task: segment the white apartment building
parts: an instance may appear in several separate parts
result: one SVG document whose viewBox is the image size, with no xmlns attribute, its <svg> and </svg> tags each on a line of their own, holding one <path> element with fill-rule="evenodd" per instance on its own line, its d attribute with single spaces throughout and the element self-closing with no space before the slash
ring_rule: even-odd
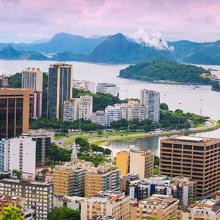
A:
<svg viewBox="0 0 220 220">
<path fill-rule="evenodd" d="M 29 89 L 36 91 L 42 92 L 43 88 L 43 75 L 42 71 L 38 68 L 32 68 L 28 67 L 28 68 L 22 71 L 22 88 Z"/>
<path fill-rule="evenodd" d="M 65 101 L 64 102 L 63 118 L 63 122 L 64 121 L 70 122 L 75 121 L 79 119 L 79 106 L 80 100 L 77 98 L 72 98 L 72 99 Z"/>
<path fill-rule="evenodd" d="M 38 220 L 46 220 L 49 212 L 52 211 L 53 205 L 53 187 L 52 183 L 40 182 L 34 182 L 26 180 L 8 179 L 2 179 L 4 180 L 0 180 L 0 194 L 8 195 L 13 196 L 17 196 L 22 198 L 26 201 L 24 205 L 26 209 L 33 209 L 34 211 L 35 219 Z"/>
<path fill-rule="evenodd" d="M 68 100 L 64 102 L 63 119 L 63 121 L 68 121 L 70 122 L 75 121 L 81 119 L 88 120 L 92 120 L 93 108 L 93 97 L 91 96 L 82 96 L 79 98 L 75 98 Z"/>
<path fill-rule="evenodd" d="M 116 97 L 120 96 L 119 95 L 119 87 L 114 84 L 108 83 L 98 83 L 96 87 L 96 92 L 99 93 L 110 94 Z"/>
<path fill-rule="evenodd" d="M 125 120 L 131 121 L 136 120 L 141 121 L 145 120 L 145 106 L 139 103 L 141 102 L 137 101 L 130 100 L 128 103 L 121 104 L 122 116 L 122 118 L 127 119 Z"/>
<path fill-rule="evenodd" d="M 77 89 L 78 90 L 84 91 L 88 91 L 92 93 L 95 93 L 95 83 L 91 82 L 92 81 L 80 80 L 73 80 L 73 88 Z"/>
<path fill-rule="evenodd" d="M 143 89 L 140 92 L 140 103 L 145 106 L 146 110 L 146 119 L 148 119 L 154 122 L 159 122 L 160 116 L 160 93 L 156 91 Z"/>
<path fill-rule="evenodd" d="M 104 127 L 106 127 L 108 125 L 107 120 L 107 113 L 106 115 L 105 111 L 95 111 L 97 112 L 93 113 L 92 120 L 92 122 L 100 125 Z"/>
<path fill-rule="evenodd" d="M 91 96 L 82 96 L 80 97 L 79 108 L 79 118 L 81 119 L 88 120 L 92 120 L 93 106 L 93 97 Z"/>
<path fill-rule="evenodd" d="M 42 101 L 43 83 L 43 75 L 42 71 L 38 68 L 32 68 L 28 67 L 28 68 L 22 71 L 22 88 L 26 89 L 30 89 L 34 91 L 34 102 L 32 112 L 32 116 L 35 120 L 36 119 L 42 116 Z"/>
<path fill-rule="evenodd" d="M 0 156 L 1 160 L 0 165 L 1 170 L 0 171 L 5 172 L 16 170 L 22 172 L 23 176 L 27 178 L 33 178 L 33 180 L 35 176 L 36 156 L 36 142 L 31 139 L 33 138 L 29 137 L 25 137 L 20 137 L 8 139 L 4 139 L 0 141 Z"/>
<path fill-rule="evenodd" d="M 108 106 L 105 108 L 105 112 L 107 116 L 107 125 L 110 126 L 113 121 L 117 121 L 122 119 L 122 113 L 121 106 L 120 104 L 116 104 L 113 106 Z"/>
</svg>

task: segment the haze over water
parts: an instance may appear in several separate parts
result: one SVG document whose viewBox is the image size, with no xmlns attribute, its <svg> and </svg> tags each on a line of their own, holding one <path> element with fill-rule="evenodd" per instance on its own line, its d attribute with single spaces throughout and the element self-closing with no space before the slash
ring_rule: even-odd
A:
<svg viewBox="0 0 220 220">
<path fill-rule="evenodd" d="M 204 115 L 216 120 L 220 119 L 220 92 L 216 92 L 211 90 L 210 86 L 201 86 L 197 87 L 195 86 L 181 85 L 159 84 L 155 84 L 141 81 L 124 79 L 118 77 L 120 69 L 124 68 L 129 65 L 107 65 L 73 62 L 66 62 L 73 65 L 74 79 L 81 80 L 88 80 L 96 83 L 99 82 L 108 82 L 117 84 L 120 88 L 120 98 L 139 98 L 140 89 L 150 89 L 159 91 L 161 94 L 161 102 L 166 102 L 172 110 L 180 108 L 186 112 L 191 112 Z M 20 72 L 27 67 L 39 67 L 42 71 L 47 72 L 50 64 L 55 63 L 51 61 L 8 61 L 0 60 L 0 74 L 15 74 L 16 72 Z M 135 144 L 139 148 L 151 148 L 157 150 L 158 138 L 153 138 L 151 139 L 137 140 L 130 144 Z M 208 136 L 220 137 L 220 130 L 210 132 L 203 135 Z M 220 66 L 211 66 L 212 67 L 219 70 L 212 73 L 220 76 Z M 121 143 L 114 147 L 121 147 L 123 144 L 126 149 L 128 147 L 128 143 L 119 142 Z M 205 66 L 209 68 L 210 66 Z"/>
</svg>

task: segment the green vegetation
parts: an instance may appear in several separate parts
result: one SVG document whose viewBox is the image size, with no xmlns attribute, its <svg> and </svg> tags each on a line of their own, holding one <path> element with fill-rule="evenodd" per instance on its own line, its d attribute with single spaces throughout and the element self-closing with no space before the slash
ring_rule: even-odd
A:
<svg viewBox="0 0 220 220">
<path fill-rule="evenodd" d="M 62 207 L 60 208 L 54 208 L 48 215 L 48 220 L 80 220 L 80 211 L 78 210 L 71 209 L 67 207 Z"/>
<path fill-rule="evenodd" d="M 147 62 L 134 65 L 130 65 L 130 66 L 120 71 L 120 77 L 125 78 L 132 79 L 136 79 L 146 81 L 170 81 L 182 83 L 198 84 L 202 84 L 206 85 L 211 83 L 211 80 L 206 78 L 202 78 L 200 75 L 203 73 L 207 73 L 212 74 L 207 70 L 203 68 L 192 65 L 179 64 L 179 63 L 168 61 L 154 61 L 152 62 Z"/>
<path fill-rule="evenodd" d="M 160 160 L 158 156 L 154 156 L 154 165 L 153 174 L 155 175 L 159 175 L 160 173 L 159 166 Z"/>
<path fill-rule="evenodd" d="M 143 130 L 147 132 L 152 131 L 156 129 L 187 129 L 191 127 L 197 127 L 202 125 L 206 122 L 208 118 L 203 116 L 201 116 L 191 113 L 185 113 L 181 110 L 177 109 L 176 111 L 170 111 L 166 103 L 162 103 L 160 107 L 161 111 L 160 112 L 160 120 L 158 124 L 152 122 L 148 120 L 141 121 L 141 122 L 137 120 L 131 121 L 128 122 L 126 119 L 122 119 L 118 121 L 113 121 L 111 124 L 111 128 L 115 129 L 124 130 L 128 129 L 128 130 L 132 131 L 139 130 Z"/>
<path fill-rule="evenodd" d="M 220 86 L 219 82 L 215 81 L 213 81 L 212 84 L 212 90 L 216 91 L 220 91 Z"/>
<path fill-rule="evenodd" d="M 80 159 L 91 162 L 96 166 L 97 166 L 105 162 L 106 160 L 105 155 L 109 155 L 111 154 L 111 150 L 107 148 L 103 148 L 94 144 L 92 144 L 90 145 L 88 141 L 87 141 L 83 138 L 79 138 L 79 137 L 75 139 L 75 143 L 79 145 L 80 145 L 79 153 L 77 154 L 79 159 Z"/>
<path fill-rule="evenodd" d="M 41 118 L 37 120 L 32 120 L 32 129 L 54 129 L 59 131 L 62 133 L 67 133 L 69 129 L 71 129 L 75 130 L 80 129 L 83 131 L 93 131 L 102 129 L 102 126 L 95 124 L 90 121 L 87 121 L 82 119 L 77 121 L 71 122 L 62 122 L 55 120 L 50 120 L 46 118 Z"/>
<path fill-rule="evenodd" d="M 0 220 L 23 220 L 25 219 L 22 214 L 20 209 L 14 206 L 7 206 L 9 207 L 4 207 L 2 211 L 2 213 L 0 217 Z"/>
<path fill-rule="evenodd" d="M 109 105 L 113 105 L 117 103 L 124 102 L 117 97 L 112 96 L 114 95 L 108 94 L 98 93 L 94 94 L 90 92 L 81 91 L 74 89 L 73 90 L 73 97 L 78 98 L 81 96 L 83 96 L 88 95 L 93 97 L 93 111 L 103 110 Z"/>
<path fill-rule="evenodd" d="M 51 144 L 49 153 L 50 161 L 57 162 L 61 161 L 65 162 L 70 161 L 71 157 L 71 150 L 63 149 L 64 148 L 59 148 L 56 144 L 52 143 Z"/>
</svg>

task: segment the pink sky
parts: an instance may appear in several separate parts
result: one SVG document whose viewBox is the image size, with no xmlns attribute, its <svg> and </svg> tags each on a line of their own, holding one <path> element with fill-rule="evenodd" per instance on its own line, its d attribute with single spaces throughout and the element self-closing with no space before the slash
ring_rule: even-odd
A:
<svg viewBox="0 0 220 220">
<path fill-rule="evenodd" d="M 24 42 L 39 39 L 49 38 L 54 34 L 58 32 L 66 32 L 74 34 L 89 36 L 94 35 L 107 35 L 121 32 L 130 35 L 141 27 L 151 32 L 159 32 L 166 40 L 174 40 L 185 39 L 197 41 L 211 41 L 220 39 L 220 0 L 0 0 L 0 42 L 11 41 Z"/>
</svg>

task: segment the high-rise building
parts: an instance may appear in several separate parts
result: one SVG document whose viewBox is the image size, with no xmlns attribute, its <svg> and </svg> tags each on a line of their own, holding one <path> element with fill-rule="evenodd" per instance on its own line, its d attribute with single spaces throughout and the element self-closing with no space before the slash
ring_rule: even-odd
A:
<svg viewBox="0 0 220 220">
<path fill-rule="evenodd" d="M 70 122 L 81 119 L 88 120 L 92 120 L 93 104 L 93 97 L 91 96 L 80 96 L 80 98 L 75 98 L 68 100 L 64 102 L 63 121 L 68 121 Z"/>
<path fill-rule="evenodd" d="M 117 153 L 116 156 L 116 165 L 117 167 L 120 171 L 120 175 L 123 176 L 127 176 L 127 175 L 129 172 L 129 163 L 130 155 L 128 151 L 121 151 Z"/>
<path fill-rule="evenodd" d="M 71 122 L 75 121 L 79 119 L 79 104 L 80 100 L 77 98 L 72 98 L 72 99 L 65 101 L 64 102 L 64 106 L 63 121 Z"/>
<path fill-rule="evenodd" d="M 39 68 L 32 68 L 28 67 L 28 68 L 22 71 L 22 88 L 42 92 L 43 88 L 43 74 Z"/>
<path fill-rule="evenodd" d="M 47 110 L 48 118 L 51 119 L 63 120 L 64 101 L 68 100 L 72 98 L 72 65 L 66 64 L 52 64 L 54 65 L 50 65 L 48 79 L 48 106 Z"/>
<path fill-rule="evenodd" d="M 137 151 L 133 150 L 131 151 L 130 152 L 130 173 L 137 173 L 140 179 L 148 178 L 149 177 L 153 175 L 153 155 L 151 151 L 141 151 L 143 150 Z"/>
<path fill-rule="evenodd" d="M 0 194 L 3 194 L 13 196 L 17 196 L 22 198 L 25 199 L 25 205 L 24 203 L 25 208 L 34 210 L 35 219 L 38 220 L 46 220 L 49 212 L 52 211 L 53 205 L 53 187 L 52 183 L 40 182 L 34 182 L 25 180 L 9 179 L 2 179 L 4 180 L 0 180 Z"/>
<path fill-rule="evenodd" d="M 119 86 L 118 88 L 115 84 L 107 83 L 98 83 L 96 88 L 96 92 L 99 93 L 110 94 L 116 97 L 120 96 L 119 95 Z"/>
<path fill-rule="evenodd" d="M 43 74 L 39 68 L 32 68 L 28 67 L 28 68 L 22 71 L 22 88 L 27 89 L 33 90 L 34 92 L 34 98 L 33 105 L 32 116 L 35 120 L 36 119 L 42 116 L 42 99 L 43 81 Z"/>
<path fill-rule="evenodd" d="M 220 139 L 212 138 L 189 137 L 179 136 L 181 137 L 170 138 L 161 140 L 160 157 L 160 173 L 163 175 L 167 175 L 173 177 L 178 176 L 182 176 L 189 177 L 193 180 L 197 182 L 197 198 L 207 198 L 211 196 L 211 194 L 219 190 L 220 188 L 220 177 L 219 173 L 220 159 L 218 156 L 220 153 Z"/>
<path fill-rule="evenodd" d="M 160 93 L 156 91 L 143 89 L 140 92 L 140 103 L 145 106 L 146 109 L 145 110 L 146 117 L 145 118 L 154 122 L 159 122 L 160 116 Z"/>
<path fill-rule="evenodd" d="M 107 115 L 107 123 L 109 127 L 113 121 L 117 121 L 122 119 L 122 113 L 121 106 L 120 104 L 116 104 L 113 106 L 108 106 L 105 108 L 105 112 Z"/>
<path fill-rule="evenodd" d="M 92 120 L 93 106 L 93 97 L 91 96 L 80 96 L 79 109 L 79 118 L 81 119 L 88 120 Z"/>
<path fill-rule="evenodd" d="M 131 100 L 127 103 L 121 104 L 122 116 L 122 118 L 127 119 L 125 120 L 131 121 L 136 120 L 141 121 L 145 120 L 146 114 L 145 112 L 146 110 L 144 105 L 139 103 L 139 101 L 135 101 Z"/>
<path fill-rule="evenodd" d="M 85 197 L 89 197 L 94 196 L 98 193 L 102 191 L 104 192 L 108 190 L 115 191 L 119 191 L 120 187 L 120 177 L 119 170 L 114 167 L 112 167 L 112 164 L 106 164 L 104 165 L 100 165 L 100 166 L 96 168 L 97 167 L 92 168 L 86 172 L 85 179 Z"/>
<path fill-rule="evenodd" d="M 0 139 L 3 138 L 8 138 L 20 136 L 22 134 L 27 135 L 29 132 L 29 127 L 31 119 L 32 111 L 33 92 L 31 90 L 19 89 L 0 89 Z"/>
<path fill-rule="evenodd" d="M 26 177 L 34 179 L 35 175 L 36 157 L 36 142 L 31 139 L 33 138 L 27 137 L 17 137 L 19 138 L 4 139 L 0 140 L 0 158 L 2 159 L 0 163 L 0 171 L 2 172 L 6 172 L 16 170 L 21 172 L 24 177 Z"/>
<path fill-rule="evenodd" d="M 54 176 L 54 195 L 61 196 L 83 196 L 84 194 L 84 186 L 85 170 L 81 168 L 78 164 L 70 163 L 72 164 L 67 164 L 63 166 L 58 166 L 55 168 L 53 176 Z"/>
<path fill-rule="evenodd" d="M 153 195 L 147 199 L 136 202 L 134 202 L 131 206 L 131 220 L 136 220 L 149 219 L 152 217 L 156 217 L 157 220 L 165 220 L 169 218 L 170 217 L 174 218 L 176 220 L 180 220 L 181 218 L 181 213 L 178 209 L 178 206 L 179 200 L 172 197 L 173 196 L 165 195 L 160 195 L 156 194 L 154 195 Z"/>
<path fill-rule="evenodd" d="M 93 197 L 86 199 L 81 202 L 81 220 L 100 219 L 109 219 L 122 220 L 126 220 L 130 218 L 130 216 L 129 197 L 125 196 L 122 192 L 107 191 L 107 192 L 100 193 Z M 106 218 L 97 218 L 100 216 L 106 216 Z"/>
</svg>

